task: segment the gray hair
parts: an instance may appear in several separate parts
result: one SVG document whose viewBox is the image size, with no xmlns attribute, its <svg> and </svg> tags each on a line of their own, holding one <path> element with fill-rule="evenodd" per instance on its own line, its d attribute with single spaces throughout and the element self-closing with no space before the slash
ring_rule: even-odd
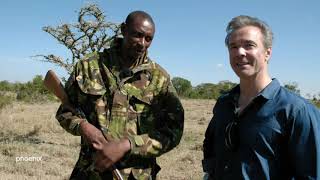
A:
<svg viewBox="0 0 320 180">
<path fill-rule="evenodd" d="M 271 29 L 268 25 L 268 24 L 261 20 L 255 17 L 240 15 L 241 16 L 234 17 L 229 23 L 226 29 L 227 35 L 225 39 L 225 43 L 228 48 L 229 44 L 229 40 L 232 33 L 237 30 L 243 27 L 248 26 L 254 26 L 260 29 L 264 39 L 263 40 L 264 47 L 267 48 L 272 47 L 273 35 L 273 33 Z"/>
</svg>

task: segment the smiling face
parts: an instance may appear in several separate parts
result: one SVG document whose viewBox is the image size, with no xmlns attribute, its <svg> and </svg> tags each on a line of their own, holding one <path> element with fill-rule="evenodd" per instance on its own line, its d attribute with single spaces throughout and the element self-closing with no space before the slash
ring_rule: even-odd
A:
<svg viewBox="0 0 320 180">
<path fill-rule="evenodd" d="M 263 36 L 259 28 L 254 26 L 245 26 L 233 32 L 230 37 L 228 45 L 230 63 L 233 70 L 237 75 L 241 79 L 264 78 L 269 76 L 267 71 L 268 63 L 269 58 L 270 60 L 271 51 L 271 47 L 267 48 L 264 45 L 263 40 Z"/>
<path fill-rule="evenodd" d="M 148 19 L 142 16 L 136 16 L 132 21 L 127 24 L 123 24 L 121 29 L 124 38 L 123 41 L 123 47 L 122 49 L 126 59 L 132 61 L 134 61 L 141 57 L 147 50 L 150 46 L 152 42 L 155 30 L 154 24 Z"/>
</svg>

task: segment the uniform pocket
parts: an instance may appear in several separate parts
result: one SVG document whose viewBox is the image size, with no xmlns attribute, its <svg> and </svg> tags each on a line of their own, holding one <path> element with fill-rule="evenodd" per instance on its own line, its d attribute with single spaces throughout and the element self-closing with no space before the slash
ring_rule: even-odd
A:
<svg viewBox="0 0 320 180">
<path fill-rule="evenodd" d="M 124 136 L 122 135 L 125 135 L 126 124 L 128 121 L 128 113 L 129 103 L 126 95 L 117 90 L 116 92 L 115 90 L 113 97 L 111 111 L 110 116 L 109 129 L 108 127 L 109 134 L 111 134 L 113 138 L 120 138 Z"/>
<path fill-rule="evenodd" d="M 153 113 L 151 106 L 151 99 L 149 98 L 138 98 L 133 96 L 130 100 L 130 104 L 135 111 L 136 113 L 137 118 L 138 134 L 142 134 L 147 133 L 147 132 L 152 130 L 154 126 L 154 117 L 152 111 Z"/>
</svg>

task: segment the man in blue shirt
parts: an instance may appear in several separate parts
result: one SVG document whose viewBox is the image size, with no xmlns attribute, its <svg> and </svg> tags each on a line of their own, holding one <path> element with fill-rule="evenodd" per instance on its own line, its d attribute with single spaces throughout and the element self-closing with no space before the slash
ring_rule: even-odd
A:
<svg viewBox="0 0 320 180">
<path fill-rule="evenodd" d="M 207 179 L 304 179 L 320 179 L 320 123 L 320 113 L 317 108 L 301 97 L 280 86 L 278 80 L 271 78 L 268 72 L 268 64 L 272 51 L 272 43 L 273 35 L 269 26 L 264 22 L 256 18 L 248 16 L 237 16 L 230 21 L 226 29 L 227 33 L 225 42 L 229 52 L 230 65 L 240 80 L 240 84 L 218 99 L 213 111 L 213 117 L 207 129 L 203 146 L 204 155 L 203 166 Z"/>
</svg>

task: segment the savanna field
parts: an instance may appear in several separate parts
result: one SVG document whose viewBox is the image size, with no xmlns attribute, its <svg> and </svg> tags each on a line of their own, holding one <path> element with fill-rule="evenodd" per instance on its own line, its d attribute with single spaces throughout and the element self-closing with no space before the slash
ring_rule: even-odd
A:
<svg viewBox="0 0 320 180">
<path fill-rule="evenodd" d="M 53 103 L 31 104 L 19 102 L 15 102 L 5 107 L 0 110 L 0 180 L 39 179 L 51 179 L 55 180 L 64 179 L 68 179 L 73 167 L 77 160 L 80 146 L 80 137 L 73 136 L 62 129 L 55 118 L 55 113 L 60 103 Z M 185 118 L 184 133 L 181 142 L 176 148 L 169 152 L 158 158 L 158 164 L 163 168 L 158 175 L 158 179 L 171 180 L 199 180 L 203 177 L 201 164 L 202 156 L 202 144 L 206 128 L 212 115 L 212 108 L 215 102 L 214 100 L 182 100 L 185 111 Z"/>
</svg>

